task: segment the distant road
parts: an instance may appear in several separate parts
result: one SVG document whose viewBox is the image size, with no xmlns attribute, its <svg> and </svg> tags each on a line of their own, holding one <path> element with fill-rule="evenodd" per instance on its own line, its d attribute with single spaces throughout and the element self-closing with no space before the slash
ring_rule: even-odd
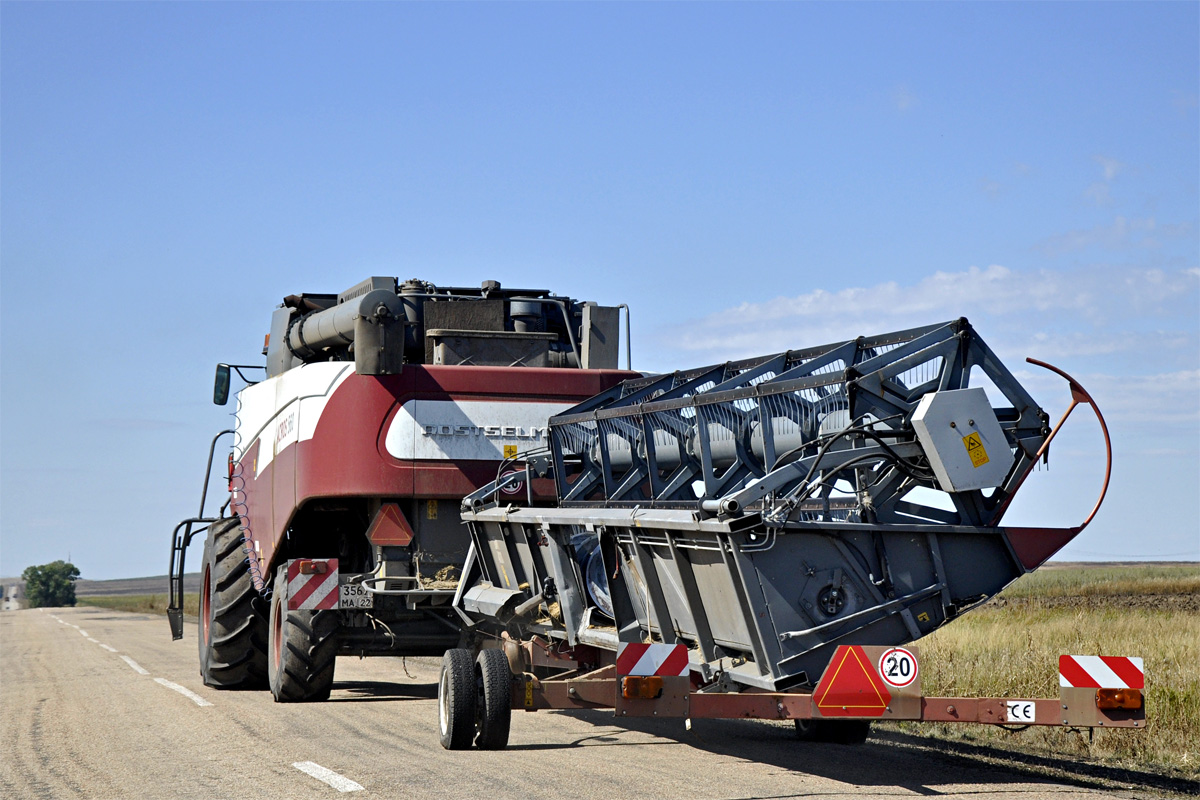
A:
<svg viewBox="0 0 1200 800">
<path fill-rule="evenodd" d="M 357 797 L 437 799 L 535 798 L 799 798 L 921 797 L 1010 799 L 1133 796 L 1128 792 L 1113 794 L 1081 784 L 1066 786 L 950 754 L 903 744 L 891 733 L 860 747 L 798 743 L 790 727 L 777 723 L 697 720 L 690 733 L 676 720 L 641 721 L 630 727 L 614 725 L 610 712 L 514 714 L 511 746 L 502 752 L 446 752 L 437 744 L 436 659 L 339 659 L 332 700 L 322 704 L 276 705 L 268 692 L 219 692 L 203 686 L 197 673 L 195 625 L 187 627 L 185 642 L 171 642 L 165 618 L 82 608 L 11 611 L 0 615 L 0 796 L 8 798 L 331 798 L 352 789 Z"/>
</svg>

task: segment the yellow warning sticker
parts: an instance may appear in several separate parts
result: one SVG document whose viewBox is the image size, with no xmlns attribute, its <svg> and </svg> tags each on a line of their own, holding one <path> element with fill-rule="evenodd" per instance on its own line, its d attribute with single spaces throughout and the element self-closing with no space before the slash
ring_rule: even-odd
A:
<svg viewBox="0 0 1200 800">
<path fill-rule="evenodd" d="M 438 501 L 435 499 L 427 500 L 427 519 L 436 521 L 438 513 Z"/>
<path fill-rule="evenodd" d="M 503 458 L 508 459 L 517 457 L 518 451 L 518 445 L 503 445 Z"/>
<path fill-rule="evenodd" d="M 989 463 L 989 458 L 983 445 L 979 432 L 974 432 L 963 438 L 964 445 L 972 461 L 974 469 L 986 464 Z"/>
<path fill-rule="evenodd" d="M 525 685 L 525 708 L 533 708 L 533 684 L 531 680 L 526 680 Z"/>
</svg>

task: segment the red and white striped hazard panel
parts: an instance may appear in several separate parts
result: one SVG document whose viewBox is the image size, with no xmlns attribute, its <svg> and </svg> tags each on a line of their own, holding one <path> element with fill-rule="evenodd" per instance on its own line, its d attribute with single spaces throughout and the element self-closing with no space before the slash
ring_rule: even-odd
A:
<svg viewBox="0 0 1200 800">
<path fill-rule="evenodd" d="M 1143 659 L 1138 657 L 1086 656 L 1061 655 L 1059 664 L 1060 687 L 1121 689 L 1126 688 L 1144 689 Z"/>
<path fill-rule="evenodd" d="M 287 573 L 288 610 L 317 610 L 334 609 L 339 607 L 338 559 L 298 559 L 289 561 Z"/>
<path fill-rule="evenodd" d="M 684 676 L 688 674 L 689 668 L 688 652 L 685 645 L 629 643 L 620 643 L 616 664 L 617 674 L 623 676 Z"/>
</svg>

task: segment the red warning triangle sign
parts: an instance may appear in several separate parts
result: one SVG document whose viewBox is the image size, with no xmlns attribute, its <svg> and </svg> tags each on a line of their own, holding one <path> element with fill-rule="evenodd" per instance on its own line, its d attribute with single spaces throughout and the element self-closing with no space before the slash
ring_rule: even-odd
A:
<svg viewBox="0 0 1200 800">
<path fill-rule="evenodd" d="M 861 647 L 841 645 L 838 649 L 826 670 L 813 695 L 814 703 L 822 717 L 880 717 L 892 699 L 890 693 Z"/>
<path fill-rule="evenodd" d="M 413 531 L 397 505 L 393 503 L 386 503 L 381 506 L 367 532 L 367 537 L 372 544 L 378 546 L 406 546 L 413 540 Z"/>
</svg>

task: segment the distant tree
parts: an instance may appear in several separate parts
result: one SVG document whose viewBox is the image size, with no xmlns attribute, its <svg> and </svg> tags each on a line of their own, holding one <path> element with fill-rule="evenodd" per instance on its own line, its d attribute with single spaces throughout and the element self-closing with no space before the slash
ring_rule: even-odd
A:
<svg viewBox="0 0 1200 800">
<path fill-rule="evenodd" d="M 74 606 L 76 602 L 74 581 L 80 577 L 80 571 L 72 563 L 59 560 L 49 564 L 27 567 L 21 575 L 26 582 L 25 590 L 26 598 L 30 608 L 45 607 Z"/>
</svg>

